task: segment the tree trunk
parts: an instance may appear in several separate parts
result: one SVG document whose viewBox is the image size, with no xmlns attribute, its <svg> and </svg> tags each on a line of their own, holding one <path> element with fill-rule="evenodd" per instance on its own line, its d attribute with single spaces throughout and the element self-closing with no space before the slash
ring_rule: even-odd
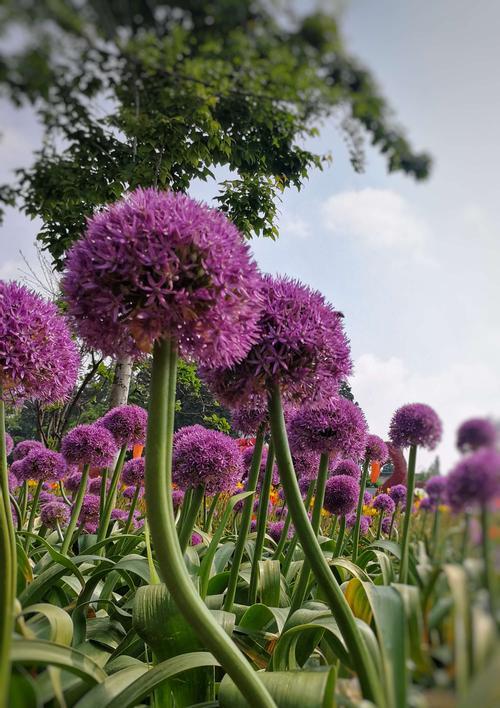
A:
<svg viewBox="0 0 500 708">
<path fill-rule="evenodd" d="M 124 357 L 116 362 L 113 382 L 110 395 L 110 409 L 127 403 L 131 379 L 132 369 L 132 361 L 131 357 Z"/>
</svg>

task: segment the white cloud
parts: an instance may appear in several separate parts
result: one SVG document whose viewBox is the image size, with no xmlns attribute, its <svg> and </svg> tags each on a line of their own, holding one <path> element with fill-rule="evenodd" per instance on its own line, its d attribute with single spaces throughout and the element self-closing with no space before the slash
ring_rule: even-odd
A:
<svg viewBox="0 0 500 708">
<path fill-rule="evenodd" d="M 0 263 L 0 280 L 14 280 L 20 278 L 20 272 L 25 264 L 20 261 L 9 260 L 2 263 Z"/>
<path fill-rule="evenodd" d="M 325 227 L 335 235 L 358 239 L 373 248 L 403 248 L 422 254 L 430 235 L 429 227 L 413 210 L 407 200 L 395 191 L 388 189 L 365 188 L 357 191 L 344 191 L 330 197 L 323 205 L 323 215 Z"/>
<path fill-rule="evenodd" d="M 433 452 L 419 452 L 419 468 L 425 468 L 439 453 L 443 471 L 447 472 L 458 456 L 455 447 L 455 435 L 457 427 L 464 419 L 474 416 L 498 416 L 499 412 L 494 406 L 500 401 L 500 382 L 494 370 L 485 364 L 473 365 L 456 362 L 441 371 L 429 374 L 412 373 L 400 358 L 394 357 L 383 359 L 368 353 L 360 356 L 355 363 L 355 372 L 351 382 L 354 395 L 366 414 L 370 429 L 376 434 L 386 437 L 392 413 L 401 405 L 412 402 L 425 402 L 434 408 L 443 420 L 444 435 L 440 446 Z"/>
<path fill-rule="evenodd" d="M 284 237 L 289 237 L 301 239 L 308 239 L 311 235 L 311 225 L 303 219 L 295 214 L 285 214 L 280 221 L 279 227 L 280 235 Z"/>
</svg>

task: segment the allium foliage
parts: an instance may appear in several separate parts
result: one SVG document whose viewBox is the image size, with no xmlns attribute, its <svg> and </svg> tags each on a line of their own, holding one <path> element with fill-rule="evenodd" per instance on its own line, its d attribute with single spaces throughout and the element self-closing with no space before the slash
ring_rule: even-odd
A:
<svg viewBox="0 0 500 708">
<path fill-rule="evenodd" d="M 68 302 L 70 316 L 80 336 L 92 347 L 108 355 L 121 356 L 126 353 L 135 356 L 151 350 L 154 340 L 172 336 L 178 343 L 182 354 L 204 362 L 226 366 L 242 358 L 255 340 L 255 326 L 258 315 L 260 277 L 238 230 L 221 212 L 210 208 L 180 193 L 138 188 L 123 199 L 96 213 L 88 222 L 86 232 L 69 252 L 63 286 Z"/>
<path fill-rule="evenodd" d="M 35 399 L 43 403 L 52 403 L 64 400 L 76 382 L 80 360 L 76 345 L 72 340 L 67 325 L 54 304 L 48 302 L 25 287 L 13 282 L 9 283 L 0 280 L 0 383 L 4 399 L 17 405 L 28 399 Z"/>
<path fill-rule="evenodd" d="M 423 447 L 430 450 L 434 449 L 441 440 L 442 432 L 442 424 L 436 412 L 429 405 L 418 403 L 403 405 L 394 414 L 390 426 L 390 437 L 391 441 L 395 446 L 403 448 L 414 445 Z"/>
</svg>

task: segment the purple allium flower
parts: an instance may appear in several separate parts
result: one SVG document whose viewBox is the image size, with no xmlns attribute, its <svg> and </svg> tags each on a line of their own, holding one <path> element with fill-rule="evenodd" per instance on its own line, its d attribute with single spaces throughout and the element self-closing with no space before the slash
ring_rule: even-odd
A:
<svg viewBox="0 0 500 708">
<path fill-rule="evenodd" d="M 363 515 L 360 518 L 360 535 L 366 535 L 371 525 L 371 517 Z M 352 512 L 346 516 L 346 526 L 349 528 L 354 528 L 356 521 L 356 513 Z"/>
<path fill-rule="evenodd" d="M 439 475 L 430 478 L 425 485 L 425 490 L 432 501 L 438 504 L 443 502 L 446 495 L 447 481 L 445 477 Z"/>
<path fill-rule="evenodd" d="M 372 494 L 368 490 L 364 492 L 363 499 L 363 504 L 367 505 L 370 504 L 371 504 L 372 498 Z"/>
<path fill-rule="evenodd" d="M 12 437 L 6 431 L 5 436 L 6 456 L 8 457 L 12 451 L 14 446 L 14 443 Z"/>
<path fill-rule="evenodd" d="M 136 491 L 136 486 L 129 486 L 124 489 L 122 493 L 124 498 L 128 499 L 132 499 L 135 495 Z M 144 489 L 141 488 L 139 492 L 138 499 L 142 498 L 144 494 Z"/>
<path fill-rule="evenodd" d="M 250 532 L 255 532 L 257 528 L 257 523 L 256 519 L 252 519 L 250 525 Z"/>
<path fill-rule="evenodd" d="M 88 492 L 91 494 L 95 494 L 100 495 L 101 492 L 102 480 L 100 476 L 98 476 L 89 480 L 88 485 Z M 106 488 L 108 491 L 110 484 L 110 480 L 107 480 L 106 484 Z"/>
<path fill-rule="evenodd" d="M 8 474 L 8 487 L 10 492 L 12 492 L 19 486 L 19 482 L 17 478 L 13 472 L 12 473 L 12 469 L 9 469 Z"/>
<path fill-rule="evenodd" d="M 392 515 L 395 510 L 395 502 L 389 495 L 384 493 L 380 493 L 375 496 L 372 503 L 372 507 L 378 510 L 382 514 Z"/>
<path fill-rule="evenodd" d="M 359 483 L 351 477 L 346 475 L 336 475 L 327 480 L 325 491 L 324 508 L 329 512 L 336 515 L 343 516 L 347 515 L 356 507 L 360 491 Z"/>
<path fill-rule="evenodd" d="M 66 434 L 62 441 L 61 448 L 62 453 L 69 464 L 82 465 L 90 465 L 91 467 L 100 468 L 109 466 L 113 463 L 117 448 L 115 440 L 111 433 L 105 428 L 96 424 L 82 424 L 74 428 Z"/>
<path fill-rule="evenodd" d="M 365 456 L 369 461 L 379 461 L 382 465 L 388 460 L 389 452 L 386 443 L 379 437 L 373 434 L 369 434 L 367 438 Z"/>
<path fill-rule="evenodd" d="M 484 447 L 494 447 L 498 436 L 498 430 L 493 422 L 485 418 L 475 418 L 464 421 L 459 427 L 457 433 L 457 447 L 462 453 L 475 451 Z"/>
<path fill-rule="evenodd" d="M 32 449 L 37 448 L 44 448 L 44 446 L 41 442 L 34 440 L 26 440 L 17 444 L 13 450 L 12 457 L 14 461 L 18 461 L 23 459 Z"/>
<path fill-rule="evenodd" d="M 267 530 L 268 535 L 278 544 L 284 531 L 285 523 L 285 519 L 269 523 Z M 293 534 L 292 526 L 290 526 L 287 535 L 287 539 L 291 538 Z"/>
<path fill-rule="evenodd" d="M 180 489 L 173 489 L 172 492 L 172 501 L 175 512 L 180 507 L 184 499 L 184 491 Z"/>
<path fill-rule="evenodd" d="M 211 495 L 220 492 L 231 492 L 234 488 L 236 482 L 240 480 L 243 470 L 242 454 L 235 440 L 218 431 L 206 429 L 201 426 L 189 426 L 177 432 L 174 437 L 173 462 L 173 481 L 184 491 L 192 487 L 204 486 L 207 494 Z"/>
<path fill-rule="evenodd" d="M 320 455 L 309 450 L 296 450 L 292 449 L 292 457 L 295 473 L 298 480 L 304 480 L 307 488 L 310 481 L 317 478 L 319 467 Z"/>
<path fill-rule="evenodd" d="M 47 491 L 40 491 L 39 500 L 40 505 L 46 504 L 55 501 L 59 501 L 53 494 Z"/>
<path fill-rule="evenodd" d="M 331 476 L 340 475 L 344 475 L 349 476 L 359 482 L 361 477 L 361 472 L 360 468 L 358 464 L 352 460 L 346 459 L 348 460 L 342 460 L 335 464 L 331 472 Z"/>
<path fill-rule="evenodd" d="M 111 520 L 113 521 L 117 521 L 125 523 L 127 521 L 128 517 L 128 512 L 125 510 L 118 508 L 114 508 L 111 513 Z"/>
<path fill-rule="evenodd" d="M 241 480 L 245 485 L 249 473 L 255 446 L 251 446 L 244 449 L 242 454 L 244 471 Z M 268 450 L 267 446 L 263 446 L 259 475 L 257 483 L 257 491 L 260 491 L 263 481 L 267 462 Z M 276 464 L 273 464 L 272 476 L 272 480 L 271 482 L 273 486 L 277 486 L 280 481 L 278 469 Z"/>
<path fill-rule="evenodd" d="M 457 511 L 478 506 L 490 505 L 500 495 L 500 453 L 494 450 L 485 448 L 472 453 L 460 461 L 446 478 L 447 484 L 447 495 L 450 505 Z"/>
<path fill-rule="evenodd" d="M 382 518 L 381 525 L 381 529 L 383 533 L 387 534 L 390 532 L 391 528 L 392 520 L 392 516 L 386 516 Z"/>
<path fill-rule="evenodd" d="M 441 440 L 442 432 L 442 423 L 434 410 L 426 404 L 415 403 L 405 405 L 396 410 L 391 421 L 389 433 L 391 441 L 395 446 L 403 448 L 415 445 L 423 447 L 430 450 L 434 449 Z"/>
<path fill-rule="evenodd" d="M 435 507 L 435 505 L 433 501 L 430 497 L 424 497 L 420 502 L 419 506 L 419 510 L 428 511 L 433 511 Z"/>
<path fill-rule="evenodd" d="M 344 457 L 359 460 L 364 456 L 366 444 L 367 428 L 366 420 L 360 408 L 346 398 L 340 397 L 327 401 L 315 407 L 304 407 L 299 410 L 292 419 L 289 426 L 291 447 L 301 449 L 308 449 L 318 453 L 325 453 L 338 454 Z"/>
<path fill-rule="evenodd" d="M 259 274 L 239 231 L 221 212 L 210 208 L 180 193 L 137 188 L 123 199 L 98 212 L 88 221 L 85 235 L 69 252 L 63 286 L 69 305 L 69 313 L 81 337 L 92 347 L 108 355 L 136 354 L 151 350 L 153 342 L 161 337 L 172 336 L 177 340 L 182 354 L 218 366 L 227 366 L 244 357 L 254 340 L 259 312 Z"/>
<path fill-rule="evenodd" d="M 237 405 L 231 410 L 232 427 L 244 435 L 255 435 L 258 429 L 262 424 L 267 422 L 268 415 L 267 400 L 264 396 L 252 395 L 243 404 Z"/>
<path fill-rule="evenodd" d="M 145 465 L 145 460 L 142 456 L 141 458 L 131 459 L 124 464 L 121 476 L 122 483 L 128 486 L 131 486 L 144 485 Z"/>
<path fill-rule="evenodd" d="M 70 508 L 64 503 L 60 501 L 52 501 L 41 505 L 40 516 L 43 525 L 49 528 L 55 528 L 57 525 L 64 526 L 69 522 L 70 514 Z"/>
<path fill-rule="evenodd" d="M 191 546 L 195 546 L 203 542 L 203 538 L 202 537 L 199 533 L 195 532 L 193 532 L 191 538 Z"/>
<path fill-rule="evenodd" d="M 60 453 L 44 448 L 34 448 L 22 461 L 22 474 L 24 480 L 45 481 L 57 481 L 62 479 L 67 471 L 67 466 L 64 458 Z"/>
<path fill-rule="evenodd" d="M 400 504 L 402 507 L 406 503 L 407 491 L 407 487 L 403 484 L 396 484 L 388 490 L 388 495 L 392 498 L 396 505 Z"/>
<path fill-rule="evenodd" d="M 128 449 L 137 444 L 143 445 L 145 443 L 147 423 L 147 411 L 143 408 L 137 405 L 121 405 L 110 410 L 103 418 L 98 421 L 98 424 L 108 429 L 112 434 L 119 448 L 126 445 Z"/>
<path fill-rule="evenodd" d="M 82 476 L 81 471 L 78 470 L 74 471 L 75 468 L 73 466 L 73 470 L 64 480 L 64 486 L 66 490 L 73 494 L 78 491 L 82 483 Z M 88 490 L 89 481 L 87 478 L 86 487 Z"/>
<path fill-rule="evenodd" d="M 95 524 L 99 521 L 100 505 L 100 499 L 99 495 L 87 494 L 84 497 L 79 517 L 79 521 L 81 525 L 87 525 L 88 523 Z"/>
<path fill-rule="evenodd" d="M 72 340 L 67 325 L 54 304 L 45 301 L 38 295 L 18 283 L 0 281 L 0 379 L 2 383 L 5 397 L 14 404 L 19 404 L 28 399 L 36 399 L 44 403 L 51 403 L 65 399 L 76 382 L 80 361 L 76 346 Z"/>
<path fill-rule="evenodd" d="M 232 407 L 237 401 L 246 401 L 251 394 L 265 395 L 273 384 L 279 383 L 284 398 L 298 402 L 305 400 L 312 401 L 336 394 L 340 383 L 351 371 L 351 364 L 349 346 L 343 330 L 341 317 L 320 293 L 292 279 L 266 275 L 263 279 L 263 308 L 259 323 L 260 339 L 250 350 L 245 359 L 229 369 L 203 369 L 202 375 L 219 400 Z"/>
</svg>

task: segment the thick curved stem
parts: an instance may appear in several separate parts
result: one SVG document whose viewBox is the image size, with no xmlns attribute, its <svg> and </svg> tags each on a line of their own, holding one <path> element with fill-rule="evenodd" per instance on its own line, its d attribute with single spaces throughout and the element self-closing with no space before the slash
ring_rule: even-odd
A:
<svg viewBox="0 0 500 708">
<path fill-rule="evenodd" d="M 249 595 L 249 605 L 255 604 L 257 599 L 258 573 L 258 563 L 261 559 L 265 536 L 268 510 L 274 462 L 274 447 L 272 439 L 269 444 L 268 452 L 264 477 L 259 497 L 259 507 L 257 519 L 257 527 L 255 545 L 251 573 Z"/>
<path fill-rule="evenodd" d="M 352 554 L 352 562 L 356 564 L 359 546 L 360 528 L 361 519 L 363 507 L 364 497 L 368 475 L 369 464 L 369 460 L 365 459 L 362 470 L 362 474 L 360 482 L 360 489 L 356 514 L 356 520 L 352 536 L 353 543 Z"/>
<path fill-rule="evenodd" d="M 274 441 L 278 466 L 289 510 L 302 547 L 311 565 L 312 570 L 322 590 L 336 620 L 356 669 L 364 697 L 381 707 L 385 704 L 385 698 L 381 683 L 377 675 L 376 667 L 359 630 L 354 616 L 324 556 L 315 533 L 309 521 L 301 496 L 288 443 L 279 387 L 275 384 L 270 392 L 269 407 L 271 430 Z"/>
<path fill-rule="evenodd" d="M 157 341 L 154 348 L 150 392 L 148 426 L 146 450 L 146 493 L 147 515 L 153 542 L 162 577 L 179 610 L 206 646 L 211 651 L 238 686 L 250 705 L 256 708 L 276 708 L 275 703 L 247 661 L 212 615 L 196 591 L 186 568 L 177 537 L 172 499 L 172 449 L 175 407 L 177 349 L 167 341 Z"/>
<path fill-rule="evenodd" d="M 337 540 L 334 552 L 334 557 L 337 558 L 341 556 L 344 544 L 346 524 L 345 515 L 340 518 L 339 530 L 338 531 Z"/>
<path fill-rule="evenodd" d="M 417 449 L 415 445 L 411 445 L 409 454 L 406 504 L 401 545 L 401 558 L 399 580 L 400 583 L 407 583 L 408 578 L 409 556 L 409 545 L 411 525 L 412 510 L 415 486 L 416 453 Z"/>
<path fill-rule="evenodd" d="M 240 526 L 232 561 L 231 570 L 224 605 L 224 610 L 230 612 L 232 611 L 237 588 L 240 568 L 245 546 L 250 528 L 255 494 L 253 494 L 244 500 Z M 255 492 L 259 476 L 264 440 L 264 426 L 260 426 L 257 434 L 245 491 Z"/>
<path fill-rule="evenodd" d="M 127 445 L 123 445 L 120 450 L 113 472 L 109 489 L 106 495 L 106 501 L 103 514 L 100 519 L 97 542 L 103 541 L 107 534 L 112 512 L 116 502 L 117 487 L 119 478 L 123 467 L 127 450 Z"/>
<path fill-rule="evenodd" d="M 297 534 L 295 532 L 289 544 L 282 568 L 282 572 L 285 577 L 290 568 L 298 540 Z M 309 510 L 316 486 L 316 479 L 313 479 L 309 484 L 304 502 L 306 513 Z"/>
<path fill-rule="evenodd" d="M 34 523 L 38 506 L 39 499 L 43 484 L 43 481 L 38 481 L 35 491 L 33 495 L 27 529 L 28 533 L 32 533 L 34 527 Z M 31 537 L 27 535 L 25 549 L 28 555 L 31 544 Z"/>
<path fill-rule="evenodd" d="M 204 497 L 204 486 L 198 486 L 193 492 L 187 513 L 182 526 L 179 531 L 179 543 L 182 553 L 184 553 L 190 541 L 195 523 Z"/>
<path fill-rule="evenodd" d="M 80 485 L 76 496 L 71 515 L 69 524 L 66 530 L 64 541 L 61 548 L 61 552 L 64 556 L 68 551 L 72 542 L 73 535 L 77 524 L 79 515 L 81 510 L 86 490 L 89 473 L 89 465 L 85 465 L 83 469 Z"/>
<path fill-rule="evenodd" d="M 210 533 L 213 519 L 217 506 L 218 501 L 220 497 L 220 492 L 214 495 L 208 511 L 208 514 L 205 521 L 205 526 L 204 528 L 205 532 Z"/>
</svg>

